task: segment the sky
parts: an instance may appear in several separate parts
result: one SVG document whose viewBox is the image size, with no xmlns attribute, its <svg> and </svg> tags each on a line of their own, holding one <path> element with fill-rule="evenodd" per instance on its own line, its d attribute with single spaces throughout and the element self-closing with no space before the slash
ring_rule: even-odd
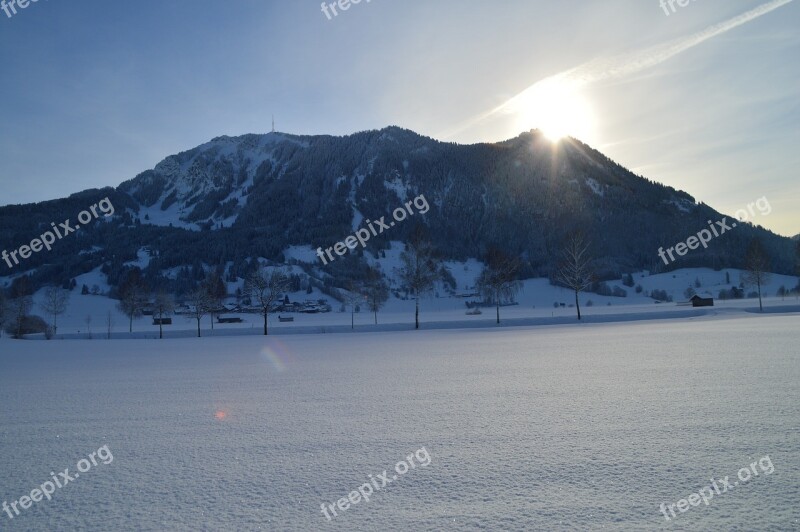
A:
<svg viewBox="0 0 800 532">
<path fill-rule="evenodd" d="M 363 0 L 345 10 L 321 6 L 319 0 L 190 0 L 125 2 L 116 0 L 39 0 L 9 16 L 0 11 L 0 205 L 56 199 L 87 188 L 118 185 L 175 153 L 192 148 L 218 136 L 269 132 L 273 114 L 278 132 L 343 135 L 394 124 L 440 140 L 462 143 L 502 141 L 536 127 L 553 137 L 573 135 L 641 176 L 686 191 L 721 212 L 732 213 L 765 196 L 773 211 L 756 222 L 784 236 L 800 233 L 800 60 L 800 0 L 687 0 L 687 5 L 660 5 L 660 0 L 503 0 Z"/>
</svg>

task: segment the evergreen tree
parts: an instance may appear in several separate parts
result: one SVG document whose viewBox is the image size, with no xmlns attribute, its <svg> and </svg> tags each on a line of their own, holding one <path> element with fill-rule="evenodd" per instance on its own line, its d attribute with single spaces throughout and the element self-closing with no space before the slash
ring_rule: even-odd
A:
<svg viewBox="0 0 800 532">
<path fill-rule="evenodd" d="M 214 328 L 214 321 L 227 296 L 227 287 L 222 277 L 222 271 L 218 268 L 214 268 L 208 272 L 203 284 L 203 288 L 207 296 L 208 313 L 210 317 L 212 331 Z"/>
</svg>

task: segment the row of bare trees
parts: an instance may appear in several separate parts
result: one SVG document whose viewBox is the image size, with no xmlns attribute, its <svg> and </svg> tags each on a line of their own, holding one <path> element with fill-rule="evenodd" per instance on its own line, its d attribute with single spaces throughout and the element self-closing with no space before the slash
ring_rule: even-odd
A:
<svg viewBox="0 0 800 532">
<path fill-rule="evenodd" d="M 189 315 L 196 320 L 197 328 L 197 336 L 201 338 L 201 320 L 206 316 L 210 316 L 210 321 L 211 329 L 214 330 L 214 320 L 217 316 L 218 311 L 222 306 L 227 295 L 227 289 L 221 276 L 220 272 L 216 271 L 211 272 L 200 286 L 188 294 L 186 299 L 186 303 L 189 308 Z M 154 308 L 154 311 L 159 311 L 158 302 Z M 174 311 L 174 306 L 168 312 Z M 163 320 L 159 319 L 160 326 Z"/>
<path fill-rule="evenodd" d="M 483 299 L 494 304 L 496 311 L 496 323 L 500 324 L 500 308 L 502 303 L 513 299 L 523 286 L 519 278 L 523 262 L 517 257 L 512 257 L 494 246 L 487 253 L 485 259 L 485 267 L 476 282 L 476 289 Z M 401 255 L 402 267 L 399 273 L 400 280 L 408 288 L 415 300 L 415 328 L 419 330 L 419 299 L 433 288 L 436 281 L 440 279 L 441 265 L 428 241 L 417 238 L 411 240 L 405 250 Z M 558 272 L 558 280 L 565 286 L 575 292 L 576 304 L 579 320 L 581 317 L 578 296 L 580 292 L 590 287 L 592 281 L 591 262 L 588 243 L 582 235 L 576 234 L 568 238 Z"/>
<path fill-rule="evenodd" d="M 517 257 L 512 257 L 496 247 L 489 249 L 485 257 L 485 267 L 476 282 L 476 289 L 483 299 L 494 304 L 496 311 L 496 323 L 500 324 L 500 308 L 503 302 L 511 301 L 522 288 L 522 283 L 519 278 L 523 262 Z M 405 250 L 401 255 L 402 265 L 399 274 L 400 280 L 408 288 L 415 300 L 415 328 L 419 329 L 419 301 L 421 296 L 432 289 L 436 281 L 440 279 L 441 264 L 428 241 L 418 237 L 411 239 Z M 589 252 L 589 243 L 582 234 L 576 233 L 567 238 L 557 273 L 557 281 L 575 293 L 576 306 L 579 320 L 581 318 L 579 300 L 579 293 L 589 288 L 593 280 L 593 274 L 591 268 L 592 259 Z"/>
<path fill-rule="evenodd" d="M 581 320 L 579 293 L 589 288 L 595 279 L 592 267 L 593 259 L 590 253 L 590 242 L 582 233 L 574 233 L 568 237 L 563 251 L 562 260 L 557 273 L 557 278 L 559 282 L 574 292 L 578 319 Z M 769 284 L 772 277 L 771 270 L 771 260 L 760 239 L 754 238 L 749 244 L 745 254 L 745 263 L 741 278 L 744 284 L 756 288 L 759 299 L 759 309 L 763 312 L 762 294 L 765 286 Z M 796 245 L 797 263 L 797 272 L 800 276 L 800 242 Z"/>
<path fill-rule="evenodd" d="M 66 311 L 69 299 L 69 291 L 58 287 L 47 287 L 44 292 L 43 299 L 39 305 L 48 315 L 53 317 L 53 325 L 48 325 L 40 317 L 31 315 L 34 303 L 26 277 L 21 277 L 19 282 L 15 284 L 10 298 L 7 298 L 5 292 L 0 288 L 0 335 L 9 323 L 8 331 L 16 338 L 21 338 L 26 334 L 32 332 L 43 332 L 50 338 L 56 333 L 58 317 Z"/>
<path fill-rule="evenodd" d="M 374 324 L 378 324 L 377 314 L 389 299 L 389 288 L 384 279 L 379 269 L 374 269 L 370 268 L 367 272 L 363 282 L 350 282 L 347 287 L 347 292 L 342 295 L 345 306 L 350 308 L 351 316 L 351 329 L 354 329 L 355 314 L 362 304 L 365 304 L 369 311 L 374 314 Z"/>
<path fill-rule="evenodd" d="M 430 243 L 419 232 L 410 239 L 402 255 L 398 277 L 415 301 L 415 328 L 419 329 L 420 299 L 430 292 L 441 278 L 441 262 Z M 484 300 L 494 303 L 496 310 L 496 322 L 500 323 L 500 304 L 511 299 L 523 288 L 519 276 L 523 264 L 518 260 L 493 247 L 486 255 L 486 266 L 477 280 L 476 287 Z M 163 339 L 163 322 L 176 310 L 175 298 L 164 292 L 150 293 L 137 270 L 132 270 L 120 285 L 118 309 L 129 318 L 129 332 L 133 331 L 133 319 L 143 315 L 144 308 L 151 307 L 159 325 L 159 337 Z M 574 292 L 577 318 L 581 319 L 579 294 L 590 287 L 595 280 L 589 241 L 582 233 L 574 233 L 566 239 L 555 278 L 557 282 Z M 258 268 L 245 279 L 245 292 L 260 310 L 264 320 L 263 334 L 268 336 L 268 317 L 290 287 L 289 275 L 281 269 Z M 219 270 L 211 270 L 198 288 L 192 291 L 185 299 L 190 315 L 197 322 L 197 336 L 201 337 L 201 319 L 210 315 L 213 330 L 215 316 L 227 295 L 227 290 Z M 23 282 L 14 293 L 10 299 L 0 289 L 0 333 L 10 324 L 9 332 L 20 339 L 30 326 L 33 299 Z M 364 301 L 377 320 L 377 314 L 389 298 L 389 290 L 379 270 L 369 270 L 366 280 L 360 284 L 352 284 L 344 297 L 351 310 L 351 327 L 354 327 L 355 307 Z M 771 279 L 771 261 L 760 240 L 754 239 L 747 248 L 742 282 L 757 289 L 760 308 L 763 312 L 762 292 Z M 58 319 L 68 308 L 70 291 L 57 287 L 46 287 L 40 306 L 53 321 L 48 334 L 56 335 Z M 800 241 L 796 246 L 798 275 L 800 275 Z M 109 338 L 111 333 L 112 318 L 110 312 L 108 318 Z"/>
<path fill-rule="evenodd" d="M 148 307 L 152 308 L 154 318 L 157 318 L 159 326 L 159 338 L 163 338 L 163 321 L 175 311 L 176 304 L 172 295 L 162 291 L 157 292 L 153 298 L 144 285 L 134 276 L 130 276 L 120 288 L 119 293 L 120 298 L 117 306 L 118 310 L 129 318 L 129 333 L 133 332 L 133 320 L 141 316 Z"/>
<path fill-rule="evenodd" d="M 70 294 L 69 290 L 52 286 L 45 288 L 42 299 L 38 306 L 48 315 L 52 317 L 52 324 L 48 325 L 37 316 L 30 316 L 34 306 L 34 301 L 27 288 L 27 284 L 23 283 L 13 298 L 6 299 L 4 292 L 0 289 L 0 334 L 7 323 L 13 323 L 12 333 L 15 338 L 21 338 L 26 334 L 32 332 L 44 332 L 49 339 L 57 333 L 58 323 L 58 317 L 65 313 L 68 306 Z"/>
<path fill-rule="evenodd" d="M 582 232 L 574 232 L 566 237 L 555 276 L 556 282 L 574 292 L 577 319 L 582 320 L 579 294 L 591 287 L 596 278 L 593 268 L 594 259 L 591 253 L 591 242 Z M 494 302 L 496 309 L 496 322 L 500 324 L 500 308 L 502 300 L 510 300 L 523 288 L 519 276 L 522 264 L 518 258 L 509 256 L 500 250 L 493 247 L 487 254 L 485 268 L 477 280 L 476 287 L 484 300 Z M 412 242 L 402 257 L 404 266 L 401 272 L 401 279 L 411 288 L 416 300 L 415 323 L 419 329 L 419 295 L 432 286 L 436 279 L 437 266 L 429 245 L 424 243 Z M 763 311 L 762 293 L 764 288 L 771 281 L 771 261 L 760 239 L 754 238 L 746 249 L 744 270 L 742 274 L 742 282 L 756 288 L 758 293 L 760 310 Z M 796 244 L 797 264 L 797 272 L 800 276 L 800 241 Z"/>
<path fill-rule="evenodd" d="M 594 280 L 592 265 L 593 260 L 590 254 L 590 244 L 583 234 L 577 233 L 568 238 L 563 254 L 563 259 L 559 269 L 557 278 L 565 286 L 574 291 L 578 319 L 581 319 L 579 300 L 578 296 L 580 292 L 589 288 Z M 763 289 L 768 285 L 772 278 L 771 270 L 772 264 L 770 257 L 759 238 L 754 238 L 749 244 L 745 253 L 744 269 L 741 276 L 741 280 L 745 285 L 755 287 L 758 294 L 760 311 L 763 312 Z M 800 276 L 800 241 L 796 244 L 797 266 L 797 272 Z M 800 290 L 800 282 L 797 289 Z"/>
<path fill-rule="evenodd" d="M 245 281 L 244 293 L 248 295 L 252 304 L 258 308 L 263 318 L 263 335 L 269 335 L 269 316 L 274 310 L 290 288 L 290 277 L 284 270 L 260 268 L 251 273 Z M 368 307 L 375 315 L 375 321 L 377 325 L 377 313 L 383 305 L 388 300 L 389 292 L 379 272 L 371 270 L 362 285 L 351 284 L 348 291 L 342 296 L 351 309 L 351 327 L 355 327 L 353 313 L 362 300 L 366 302 Z M 199 324 L 199 313 L 196 317 Z M 203 297 L 198 293 L 196 297 Z"/>
<path fill-rule="evenodd" d="M 145 309 L 151 307 L 159 325 L 159 337 L 163 339 L 163 324 L 165 319 L 175 311 L 176 305 L 174 297 L 165 291 L 157 291 L 154 296 L 149 291 L 138 270 L 131 270 L 121 283 L 118 290 L 119 296 L 118 308 L 129 320 L 129 333 L 133 331 L 133 320 L 142 316 Z M 189 307 L 191 316 L 197 320 L 197 334 L 201 336 L 200 320 L 207 315 L 211 317 L 211 328 L 214 328 L 214 319 L 218 310 L 222 305 L 227 294 L 227 290 L 219 270 L 215 269 L 208 272 L 204 281 L 187 296 L 186 302 Z"/>
</svg>

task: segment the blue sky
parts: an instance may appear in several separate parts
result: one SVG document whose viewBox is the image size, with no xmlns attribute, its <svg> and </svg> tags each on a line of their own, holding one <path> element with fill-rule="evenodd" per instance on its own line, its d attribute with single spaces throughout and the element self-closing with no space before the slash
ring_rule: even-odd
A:
<svg viewBox="0 0 800 532">
<path fill-rule="evenodd" d="M 173 153 L 191 148 L 217 136 L 269 131 L 274 113 L 278 130 L 298 134 L 342 134 L 394 124 L 443 140 L 467 143 L 502 140 L 541 125 L 543 109 L 551 123 L 569 123 L 578 129 L 568 131 L 637 173 L 688 192 L 717 209 L 731 213 L 766 195 L 774 210 L 756 222 L 785 235 L 800 233 L 800 134 L 800 2 L 757 0 L 694 0 L 667 15 L 657 0 L 508 0 L 501 2 L 466 0 L 364 0 L 328 20 L 317 0 L 154 1 L 40 0 L 9 18 L 0 10 L 0 78 L 4 90 L 0 103 L 0 204 L 31 202 L 61 197 L 86 188 L 119 184 Z M 564 100 L 562 84 L 546 94 L 560 105 L 544 102 L 535 89 L 511 100 L 530 87 L 551 86 L 541 80 L 564 82 L 565 78 L 582 81 Z M 770 9 L 735 23 L 730 21 L 764 5 Z"/>
</svg>

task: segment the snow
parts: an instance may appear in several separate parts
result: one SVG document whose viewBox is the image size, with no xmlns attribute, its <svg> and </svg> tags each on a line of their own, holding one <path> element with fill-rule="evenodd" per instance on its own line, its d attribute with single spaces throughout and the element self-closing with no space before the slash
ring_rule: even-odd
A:
<svg viewBox="0 0 800 532">
<path fill-rule="evenodd" d="M 484 268 L 483 263 L 474 259 L 470 259 L 464 262 L 454 261 L 445 261 L 443 265 L 451 274 L 456 281 L 456 296 L 462 296 L 475 293 L 475 288 L 477 280 Z"/>
<path fill-rule="evenodd" d="M 604 195 L 604 190 L 603 186 L 599 182 L 592 178 L 587 178 L 586 183 L 592 190 L 596 195 L 603 197 Z"/>
<path fill-rule="evenodd" d="M 242 208 L 247 204 L 248 196 L 244 193 L 254 184 L 254 177 L 259 166 L 267 161 L 275 161 L 273 152 L 277 145 L 284 142 L 291 142 L 304 148 L 308 148 L 308 143 L 293 139 L 279 133 L 271 133 L 263 135 L 254 135 L 248 139 L 236 138 L 224 136 L 216 138 L 198 147 L 192 157 L 180 163 L 179 156 L 175 155 L 168 157 L 155 166 L 155 170 L 168 179 L 169 184 L 159 199 L 150 207 L 142 206 L 137 216 L 141 223 L 159 226 L 172 226 L 197 231 L 201 229 L 200 224 L 186 222 L 180 219 L 191 213 L 193 207 L 186 207 L 185 202 L 199 193 L 206 193 L 217 188 L 213 183 L 213 175 L 209 175 L 201 159 L 212 156 L 217 160 L 225 159 L 238 162 L 245 167 L 247 178 L 219 203 L 224 203 L 231 199 L 237 200 L 238 207 Z M 237 220 L 238 212 L 223 219 L 213 219 L 214 223 L 229 227 Z M 173 192 L 177 192 L 177 200 L 165 210 L 160 209 L 163 202 Z"/>
<path fill-rule="evenodd" d="M 691 213 L 695 205 L 693 202 L 687 199 L 682 199 L 678 200 L 674 198 L 673 200 L 665 201 L 665 203 L 675 206 L 679 211 L 686 213 Z"/>
<path fill-rule="evenodd" d="M 355 334 L 153 340 L 0 341 L 0 456 L 3 462 L 0 501 L 18 499 L 49 478 L 105 444 L 114 455 L 113 463 L 96 467 L 12 520 L 0 513 L 0 521 L 11 530 L 402 530 L 653 530 L 665 526 L 659 504 L 675 502 L 693 492 L 769 454 L 776 473 L 761 476 L 677 517 L 669 526 L 683 530 L 736 529 L 788 530 L 798 527 L 797 501 L 800 496 L 800 396 L 797 314 L 759 316 L 742 312 L 724 314 L 631 323 L 581 324 L 500 329 L 410 331 Z M 333 503 L 424 445 L 432 463 L 413 470 L 328 523 L 319 505 Z"/>
<path fill-rule="evenodd" d="M 353 212 L 353 218 L 351 224 L 351 228 L 354 233 L 362 227 L 365 218 L 361 211 L 354 206 L 352 206 Z"/>
<path fill-rule="evenodd" d="M 81 250 L 78 255 L 89 255 L 103 250 L 104 248 L 99 246 L 93 245 L 90 249 L 86 250 Z"/>
<path fill-rule="evenodd" d="M 582 314 L 586 320 L 621 321 L 647 319 L 664 314 L 675 317 L 685 317 L 686 307 L 676 304 L 687 299 L 683 292 L 691 286 L 699 293 L 709 292 L 715 297 L 715 307 L 702 310 L 702 314 L 726 312 L 744 313 L 758 308 L 758 299 L 716 300 L 719 290 L 739 285 L 741 271 L 733 269 L 717 271 L 706 268 L 690 268 L 654 275 L 643 272 L 633 273 L 634 284 L 642 286 L 643 292 L 638 295 L 633 287 L 624 286 L 621 280 L 607 282 L 608 286 L 624 288 L 629 295 L 624 298 L 605 296 L 583 292 L 580 296 Z M 480 298 L 463 296 L 474 293 L 475 281 L 483 266 L 473 258 L 465 262 L 447 261 L 445 265 L 457 281 L 456 295 L 451 298 L 441 284 L 420 302 L 420 318 L 425 328 L 495 327 L 495 312 L 494 308 L 484 308 L 480 316 L 466 316 L 466 303 Z M 575 319 L 574 294 L 569 290 L 551 285 L 546 278 L 524 280 L 522 291 L 515 297 L 518 304 L 501 308 L 502 325 L 523 326 L 565 323 Z M 112 312 L 115 337 L 128 336 L 129 319 L 116 310 L 116 302 L 103 296 L 80 295 L 81 285 L 86 284 L 90 289 L 96 284 L 104 295 L 110 290 L 104 275 L 97 269 L 77 278 L 77 289 L 72 291 L 68 311 L 58 319 L 58 337 L 81 338 L 87 336 L 86 317 L 92 316 L 92 331 L 105 333 L 108 311 Z M 291 301 L 327 299 L 334 312 L 315 314 L 296 314 L 293 323 L 280 323 L 275 315 L 271 316 L 269 325 L 276 334 L 349 332 L 351 324 L 350 310 L 339 312 L 341 303 L 315 289 L 310 295 L 303 291 L 288 294 Z M 393 295 L 378 315 L 379 325 L 376 330 L 373 316 L 364 305 L 354 319 L 357 331 L 375 331 L 385 326 L 394 331 L 413 326 L 414 300 L 399 299 Z M 365 256 L 370 264 L 379 267 L 389 278 L 390 288 L 404 295 L 398 276 L 404 244 L 393 240 L 384 257 L 377 257 L 367 250 Z M 764 289 L 764 307 L 789 310 L 800 305 L 800 301 L 793 295 L 782 298 L 776 296 L 779 287 L 794 288 L 798 282 L 796 277 L 774 275 Z M 263 318 L 257 314 L 242 314 L 243 323 L 215 325 L 213 335 L 238 334 L 256 334 L 263 326 Z M 176 316 L 164 333 L 169 337 L 196 335 L 196 322 L 184 316 Z M 311 246 L 293 246 L 285 250 L 286 257 L 313 264 L 318 260 Z M 158 335 L 158 326 L 153 326 L 151 316 L 134 319 L 134 335 L 148 337 Z M 673 297 L 674 302 L 657 304 L 643 293 L 662 289 Z M 300 266 L 289 266 L 281 269 L 303 276 L 304 272 Z M 230 294 L 242 287 L 243 280 L 227 284 Z M 211 335 L 209 317 L 203 321 L 203 335 Z M 33 311 L 49 320 L 38 305 Z M 0 278 L 0 286 L 10 282 L 10 278 Z M 732 284 L 725 284 L 727 272 Z M 701 288 L 694 288 L 699 278 Z M 35 300 L 41 301 L 41 292 Z M 177 268 L 170 273 L 177 274 Z"/>
<path fill-rule="evenodd" d="M 406 185 L 400 175 L 395 175 L 391 181 L 387 180 L 384 180 L 384 186 L 387 190 L 395 193 L 401 202 L 405 202 L 408 196 L 408 190 Z"/>
<path fill-rule="evenodd" d="M 192 211 L 184 209 L 182 201 L 177 201 L 164 210 L 160 209 L 165 196 L 162 196 L 153 206 L 149 207 L 142 206 L 139 211 L 138 218 L 141 223 L 158 226 L 170 226 L 199 232 L 200 228 L 197 223 L 189 223 L 181 220 L 182 217 L 189 214 Z"/>
<path fill-rule="evenodd" d="M 94 286 L 98 286 L 100 294 L 107 294 L 110 289 L 105 274 L 102 273 L 100 266 L 90 272 L 79 276 L 75 278 L 76 282 L 76 289 L 71 292 L 71 297 L 79 295 L 83 285 L 87 286 L 90 291 Z M 88 310 L 92 310 L 92 305 L 88 305 Z"/>
<path fill-rule="evenodd" d="M 282 252 L 287 261 L 291 259 L 310 264 L 313 264 L 320 260 L 316 253 L 316 250 L 309 245 L 297 245 L 289 247 Z"/>
<path fill-rule="evenodd" d="M 137 252 L 137 260 L 133 261 L 129 261 L 124 264 L 130 266 L 134 266 L 144 269 L 150 264 L 151 256 L 148 250 L 144 248 L 140 248 Z"/>
</svg>

